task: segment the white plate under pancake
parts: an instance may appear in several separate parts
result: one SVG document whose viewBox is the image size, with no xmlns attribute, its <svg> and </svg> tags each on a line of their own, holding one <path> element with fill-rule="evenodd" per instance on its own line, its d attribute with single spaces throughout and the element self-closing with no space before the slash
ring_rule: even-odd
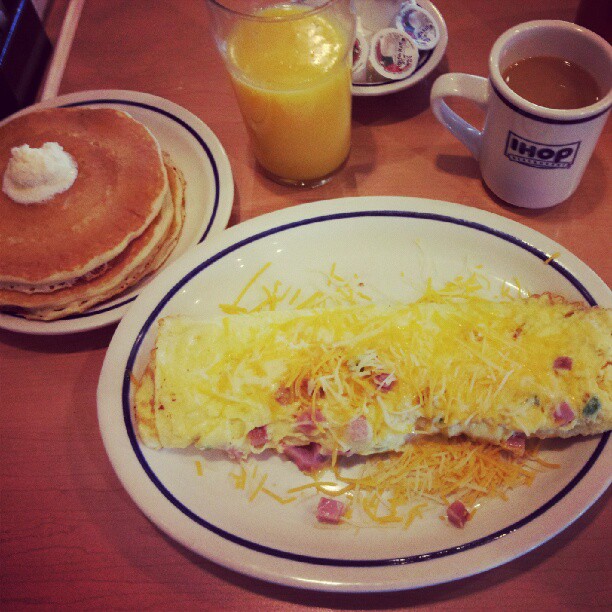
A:
<svg viewBox="0 0 612 612">
<path fill-rule="evenodd" d="M 120 90 L 96 90 L 64 95 L 27 108 L 21 114 L 48 107 L 67 106 L 81 106 L 110 107 L 125 111 L 148 127 L 158 140 L 162 149 L 170 154 L 173 161 L 182 171 L 186 180 L 186 216 L 182 234 L 176 247 L 165 265 L 171 263 L 193 246 L 222 231 L 227 226 L 233 205 L 234 187 L 230 164 L 224 149 L 214 133 L 197 117 L 185 109 L 165 99 L 145 93 Z M 31 334 L 62 334 L 90 330 L 117 322 L 121 318 L 144 284 L 150 282 L 151 276 L 130 291 L 113 300 L 100 304 L 85 312 L 56 321 L 31 321 L 15 315 L 0 313 L 0 328 Z"/>
</svg>

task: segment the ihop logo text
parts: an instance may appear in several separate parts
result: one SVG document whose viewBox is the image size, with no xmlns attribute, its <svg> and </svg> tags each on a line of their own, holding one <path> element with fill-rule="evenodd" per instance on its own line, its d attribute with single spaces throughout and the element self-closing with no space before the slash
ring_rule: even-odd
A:
<svg viewBox="0 0 612 612">
<path fill-rule="evenodd" d="M 565 169 L 571 167 L 576 157 L 581 142 L 561 144 L 546 144 L 537 142 L 524 138 L 513 132 L 509 131 L 506 143 L 505 154 L 510 160 L 521 164 L 544 169 Z"/>
</svg>

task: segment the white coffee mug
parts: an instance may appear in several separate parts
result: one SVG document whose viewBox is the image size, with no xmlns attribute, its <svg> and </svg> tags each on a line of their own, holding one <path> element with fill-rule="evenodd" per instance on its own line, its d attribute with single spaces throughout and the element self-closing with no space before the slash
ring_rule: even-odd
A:
<svg viewBox="0 0 612 612">
<path fill-rule="evenodd" d="M 498 197 L 513 205 L 530 208 L 547 208 L 568 199 L 578 186 L 612 106 L 612 48 L 603 38 L 573 23 L 553 20 L 543 20 L 523 23 L 505 32 L 494 44 L 489 59 L 489 79 L 460 73 L 445 74 L 436 79 L 431 92 L 431 105 L 436 118 L 469 149 L 479 162 L 483 180 Z M 581 66 L 594 77 L 602 93 L 600 100 L 589 106 L 577 109 L 550 109 L 529 102 L 511 90 L 502 77 L 502 72 L 520 59 L 538 56 L 557 56 Z M 450 109 L 443 99 L 453 96 L 465 98 L 473 101 L 487 112 L 482 133 Z"/>
</svg>

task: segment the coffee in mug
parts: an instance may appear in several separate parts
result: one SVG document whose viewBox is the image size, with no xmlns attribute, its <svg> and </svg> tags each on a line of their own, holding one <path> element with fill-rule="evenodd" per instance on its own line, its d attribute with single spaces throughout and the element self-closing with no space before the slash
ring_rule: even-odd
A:
<svg viewBox="0 0 612 612">
<path fill-rule="evenodd" d="M 524 23 L 510 29 L 495 42 L 489 58 L 489 79 L 458 73 L 443 74 L 435 82 L 431 92 L 431 105 L 436 118 L 465 145 L 478 161 L 484 182 L 500 199 L 517 206 L 531 208 L 546 208 L 562 202 L 575 192 L 612 107 L 612 48 L 602 37 L 576 24 L 557 20 L 541 20 Z M 472 100 L 486 112 L 484 127 L 480 132 L 448 107 L 445 99 L 454 96 Z M 555 90 L 561 78 L 559 61 L 568 72 L 564 77 L 576 85 L 569 100 L 562 101 Z"/>
<path fill-rule="evenodd" d="M 601 99 L 601 92 L 597 82 L 593 76 L 579 65 L 560 57 L 552 56 L 536 56 L 521 59 L 509 65 L 502 73 L 503 80 L 514 92 L 526 100 L 537 105 L 553 109 L 579 109 L 594 104 Z"/>
</svg>

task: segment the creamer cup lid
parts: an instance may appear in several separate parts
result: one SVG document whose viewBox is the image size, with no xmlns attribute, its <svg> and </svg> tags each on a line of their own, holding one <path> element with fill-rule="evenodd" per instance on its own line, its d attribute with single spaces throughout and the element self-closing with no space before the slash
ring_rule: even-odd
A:
<svg viewBox="0 0 612 612">
<path fill-rule="evenodd" d="M 429 12 L 417 5 L 410 2 L 405 2 L 401 7 L 400 11 L 396 19 L 396 27 L 407 33 L 412 39 L 417 48 L 421 50 L 428 50 L 432 49 L 438 44 L 440 37 L 440 33 L 437 23 Z"/>
<path fill-rule="evenodd" d="M 412 39 L 402 30 L 394 28 L 386 28 L 379 31 L 372 37 L 369 56 L 371 64 L 375 71 L 386 79 L 395 80 L 403 79 L 413 73 L 416 69 L 419 56 L 419 52 Z"/>
<path fill-rule="evenodd" d="M 353 74 L 360 73 L 367 65 L 369 50 L 368 38 L 358 27 L 353 47 L 353 63 L 352 70 Z"/>
</svg>

